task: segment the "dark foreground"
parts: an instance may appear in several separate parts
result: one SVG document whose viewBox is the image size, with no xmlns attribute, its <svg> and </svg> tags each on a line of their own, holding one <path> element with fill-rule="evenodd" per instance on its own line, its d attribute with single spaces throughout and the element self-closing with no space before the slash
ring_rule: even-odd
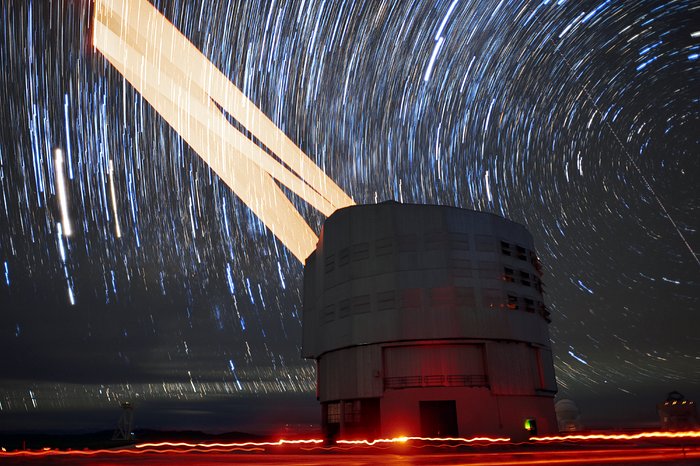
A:
<svg viewBox="0 0 700 466">
<path fill-rule="evenodd" d="M 382 464 L 386 466 L 395 465 L 525 465 L 530 464 L 575 465 L 609 464 L 645 466 L 658 464 L 681 465 L 700 464 L 700 452 L 696 450 L 683 452 L 676 449 L 652 448 L 643 448 L 632 450 L 564 451 L 504 453 L 495 452 L 481 453 L 450 453 L 428 454 L 414 452 L 401 454 L 382 452 L 372 454 L 322 453 L 289 454 L 192 452 L 182 453 L 145 453 L 138 456 L 108 453 L 91 456 L 56 456 L 3 458 L 3 464 L 12 465 L 125 465 L 129 464 L 150 465 L 276 465 L 280 464 L 320 466 L 332 464 L 339 466 Z"/>
<path fill-rule="evenodd" d="M 501 443 L 497 445 L 465 445 L 458 442 L 440 441 L 419 442 L 408 441 L 371 445 L 339 445 L 328 447 L 318 443 L 294 444 L 265 443 L 215 444 L 145 444 L 113 450 L 55 451 L 57 450 L 0 452 L 0 463 L 4 465 L 73 465 L 84 466 L 137 464 L 142 465 L 268 465 L 284 464 L 318 466 L 331 464 L 335 466 L 366 465 L 528 465 L 537 464 L 560 465 L 593 465 L 610 464 L 643 466 L 648 465 L 700 465 L 700 439 L 654 439 L 653 441 L 611 442 L 570 441 L 550 443 L 546 442 L 521 444 Z"/>
</svg>

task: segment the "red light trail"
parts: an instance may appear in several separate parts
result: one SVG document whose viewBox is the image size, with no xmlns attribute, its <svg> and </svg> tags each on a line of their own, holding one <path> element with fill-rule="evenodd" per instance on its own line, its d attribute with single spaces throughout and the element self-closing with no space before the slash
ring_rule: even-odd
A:
<svg viewBox="0 0 700 466">
<path fill-rule="evenodd" d="M 407 444 L 413 447 L 426 445 L 436 448 L 472 445 L 484 446 L 494 444 L 517 446 L 508 438 L 476 437 L 472 438 L 450 437 L 442 438 L 406 436 L 371 440 L 363 439 L 339 439 L 334 446 L 326 446 L 323 439 L 281 439 L 277 441 L 214 443 L 163 442 L 137 444 L 130 448 L 104 450 L 57 450 L 47 449 L 31 451 L 0 451 L 0 458 L 32 458 L 52 456 L 57 457 L 93 457 L 103 455 L 120 456 L 177 454 L 178 455 L 209 453 L 213 454 L 267 452 L 280 453 L 273 447 L 303 447 L 312 446 L 318 449 L 351 451 L 355 448 Z M 700 431 L 667 432 L 653 431 L 630 434 L 621 433 L 532 437 L 530 445 L 546 444 L 554 442 L 587 443 L 595 441 L 616 441 L 630 446 L 625 449 L 612 449 L 586 450 L 582 460 L 580 451 L 576 453 L 570 449 L 529 452 L 507 451 L 508 456 L 512 458 L 506 462 L 495 462 L 491 460 L 482 464 L 523 464 L 523 460 L 515 457 L 525 454 L 529 455 L 526 464 L 562 464 L 573 463 L 584 464 L 587 458 L 595 458 L 595 464 L 620 461 L 653 461 L 675 457 L 680 451 L 679 447 L 673 448 L 641 447 L 635 442 L 657 439 L 684 439 L 691 440 L 700 439 Z M 700 453 L 696 445 L 682 448 L 684 457 L 700 458 Z M 300 451 L 292 448 L 289 452 Z M 539 454 L 541 458 L 531 457 Z"/>
<path fill-rule="evenodd" d="M 139 449 L 146 448 L 175 447 L 200 448 L 204 449 L 217 448 L 261 447 L 291 445 L 323 444 L 323 440 L 317 439 L 305 439 L 293 440 L 281 439 L 276 441 L 258 442 L 226 443 L 198 443 L 176 442 L 168 442 L 148 443 L 136 444 L 135 448 Z"/>
<path fill-rule="evenodd" d="M 480 450 L 441 452 L 390 451 L 390 454 L 375 450 L 360 452 L 335 452 L 331 458 L 326 450 L 320 453 L 294 450 L 284 452 L 266 451 L 262 448 L 240 449 L 234 451 L 214 449 L 110 450 L 88 451 L 45 451 L 2 453 L 3 465 L 43 464 L 51 454 L 51 465 L 70 465 L 97 466 L 130 464 L 135 460 L 134 456 L 139 455 L 138 464 L 164 465 L 176 465 L 195 464 L 202 466 L 234 463 L 240 465 L 305 464 L 311 466 L 327 465 L 332 462 L 335 466 L 376 464 L 380 463 L 385 466 L 410 464 L 431 466 L 465 464 L 476 466 L 555 465 L 623 464 L 634 465 L 671 461 L 675 464 L 695 464 L 700 458 L 700 451 L 695 447 L 688 448 L 652 447 L 635 447 L 637 448 L 591 449 L 568 448 L 564 450 L 518 451 L 511 450 L 499 451 L 486 451 Z"/>
<path fill-rule="evenodd" d="M 118 449 L 80 450 L 56 450 L 52 449 L 32 450 L 21 450 L 8 452 L 4 451 L 0 452 L 0 458 L 25 457 L 44 457 L 51 456 L 64 457 L 68 456 L 75 457 L 88 457 L 106 455 L 122 455 L 129 456 L 149 454 L 176 454 L 210 452 L 224 453 L 239 452 L 261 452 L 265 449 L 261 447 L 246 448 L 242 447 L 213 448 L 205 450 L 201 450 L 201 445 L 196 448 L 188 448 L 184 449 L 178 448 L 157 449 L 153 448 L 135 449 L 130 449 L 126 448 Z"/>
<path fill-rule="evenodd" d="M 277 441 L 267 442 L 218 443 L 198 443 L 176 442 L 142 443 L 134 446 L 138 449 L 145 448 L 176 447 L 199 448 L 205 449 L 216 448 L 264 447 L 269 446 L 296 445 L 320 445 L 324 443 L 324 440 L 318 439 L 299 439 L 295 440 L 281 439 Z M 337 445 L 357 446 L 358 445 L 371 446 L 383 444 L 402 444 L 410 441 L 433 442 L 446 442 L 470 444 L 473 443 L 506 443 L 510 441 L 510 438 L 499 438 L 479 437 L 469 438 L 449 437 L 445 438 L 419 437 L 403 437 L 376 439 L 375 440 L 361 439 L 354 440 L 342 439 L 336 441 Z"/>
<path fill-rule="evenodd" d="M 605 440 L 621 440 L 625 441 L 649 439 L 668 439 L 691 438 L 700 438 L 700 431 L 689 431 L 669 432 L 657 431 L 655 432 L 643 432 L 632 434 L 598 434 L 576 435 L 532 437 L 531 440 L 537 442 L 582 441 Z"/>
</svg>

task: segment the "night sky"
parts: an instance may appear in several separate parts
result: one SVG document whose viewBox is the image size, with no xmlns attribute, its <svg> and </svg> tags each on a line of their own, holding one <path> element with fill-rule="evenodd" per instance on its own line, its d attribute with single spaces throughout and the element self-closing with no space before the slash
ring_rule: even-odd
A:
<svg viewBox="0 0 700 466">
<path fill-rule="evenodd" d="M 451 0 L 393 1 L 154 1 L 154 5 L 359 204 L 387 200 L 452 205 L 497 213 L 529 227 L 543 265 L 560 397 L 575 399 L 588 422 L 655 421 L 655 406 L 671 389 L 700 398 L 700 67 L 700 3 L 696 1 Z M 136 402 L 136 426 L 261 431 L 318 421 L 313 364 L 300 359 L 302 265 L 90 44 L 91 0 L 0 0 L 0 430 L 114 427 L 122 400 Z M 71 237 L 63 235 L 53 148 L 63 148 Z M 298 199 L 291 197 L 318 234 L 324 217 Z M 110 185 L 115 188 L 116 219 L 111 206 Z M 109 159 L 114 162 L 113 183 L 109 179 Z"/>
</svg>

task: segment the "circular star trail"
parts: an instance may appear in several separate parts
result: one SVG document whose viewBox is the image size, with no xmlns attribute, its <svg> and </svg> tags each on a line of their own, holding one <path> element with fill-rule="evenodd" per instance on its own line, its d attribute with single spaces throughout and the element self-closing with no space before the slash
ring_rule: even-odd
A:
<svg viewBox="0 0 700 466">
<path fill-rule="evenodd" d="M 533 234 L 542 261 L 560 395 L 590 401 L 589 410 L 605 415 L 600 399 L 607 397 L 654 418 L 653 404 L 675 389 L 697 396 L 700 389 L 699 236 L 700 5 L 691 1 L 390 1 L 154 1 L 156 7 L 359 204 L 393 199 L 403 202 L 444 204 L 493 212 L 525 224 Z M 19 413 L 113 405 L 119 399 L 172 400 L 270 399 L 285 394 L 314 392 L 314 367 L 300 359 L 302 266 L 90 44 L 92 1 L 0 1 L 0 134 L 0 350 L 5 354 L 0 392 L 0 412 Z M 290 195 L 317 233 L 324 217 Z M 72 232 L 68 237 L 60 201 L 59 171 L 65 174 L 66 213 Z M 64 160 L 58 171 L 54 148 L 61 148 Z"/>
</svg>

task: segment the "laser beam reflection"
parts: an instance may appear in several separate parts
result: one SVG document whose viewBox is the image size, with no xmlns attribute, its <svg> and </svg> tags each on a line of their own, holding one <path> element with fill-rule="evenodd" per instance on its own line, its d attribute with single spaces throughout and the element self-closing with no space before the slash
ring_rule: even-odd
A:
<svg viewBox="0 0 700 466">
<path fill-rule="evenodd" d="M 326 216 L 337 209 L 351 205 L 353 201 L 258 108 L 146 0 L 96 0 L 93 44 L 171 126 L 285 245 L 302 263 L 315 248 L 317 237 L 277 184 L 276 180 Z M 233 126 L 224 112 L 244 126 L 256 138 L 278 157 L 280 162 Z"/>
</svg>

